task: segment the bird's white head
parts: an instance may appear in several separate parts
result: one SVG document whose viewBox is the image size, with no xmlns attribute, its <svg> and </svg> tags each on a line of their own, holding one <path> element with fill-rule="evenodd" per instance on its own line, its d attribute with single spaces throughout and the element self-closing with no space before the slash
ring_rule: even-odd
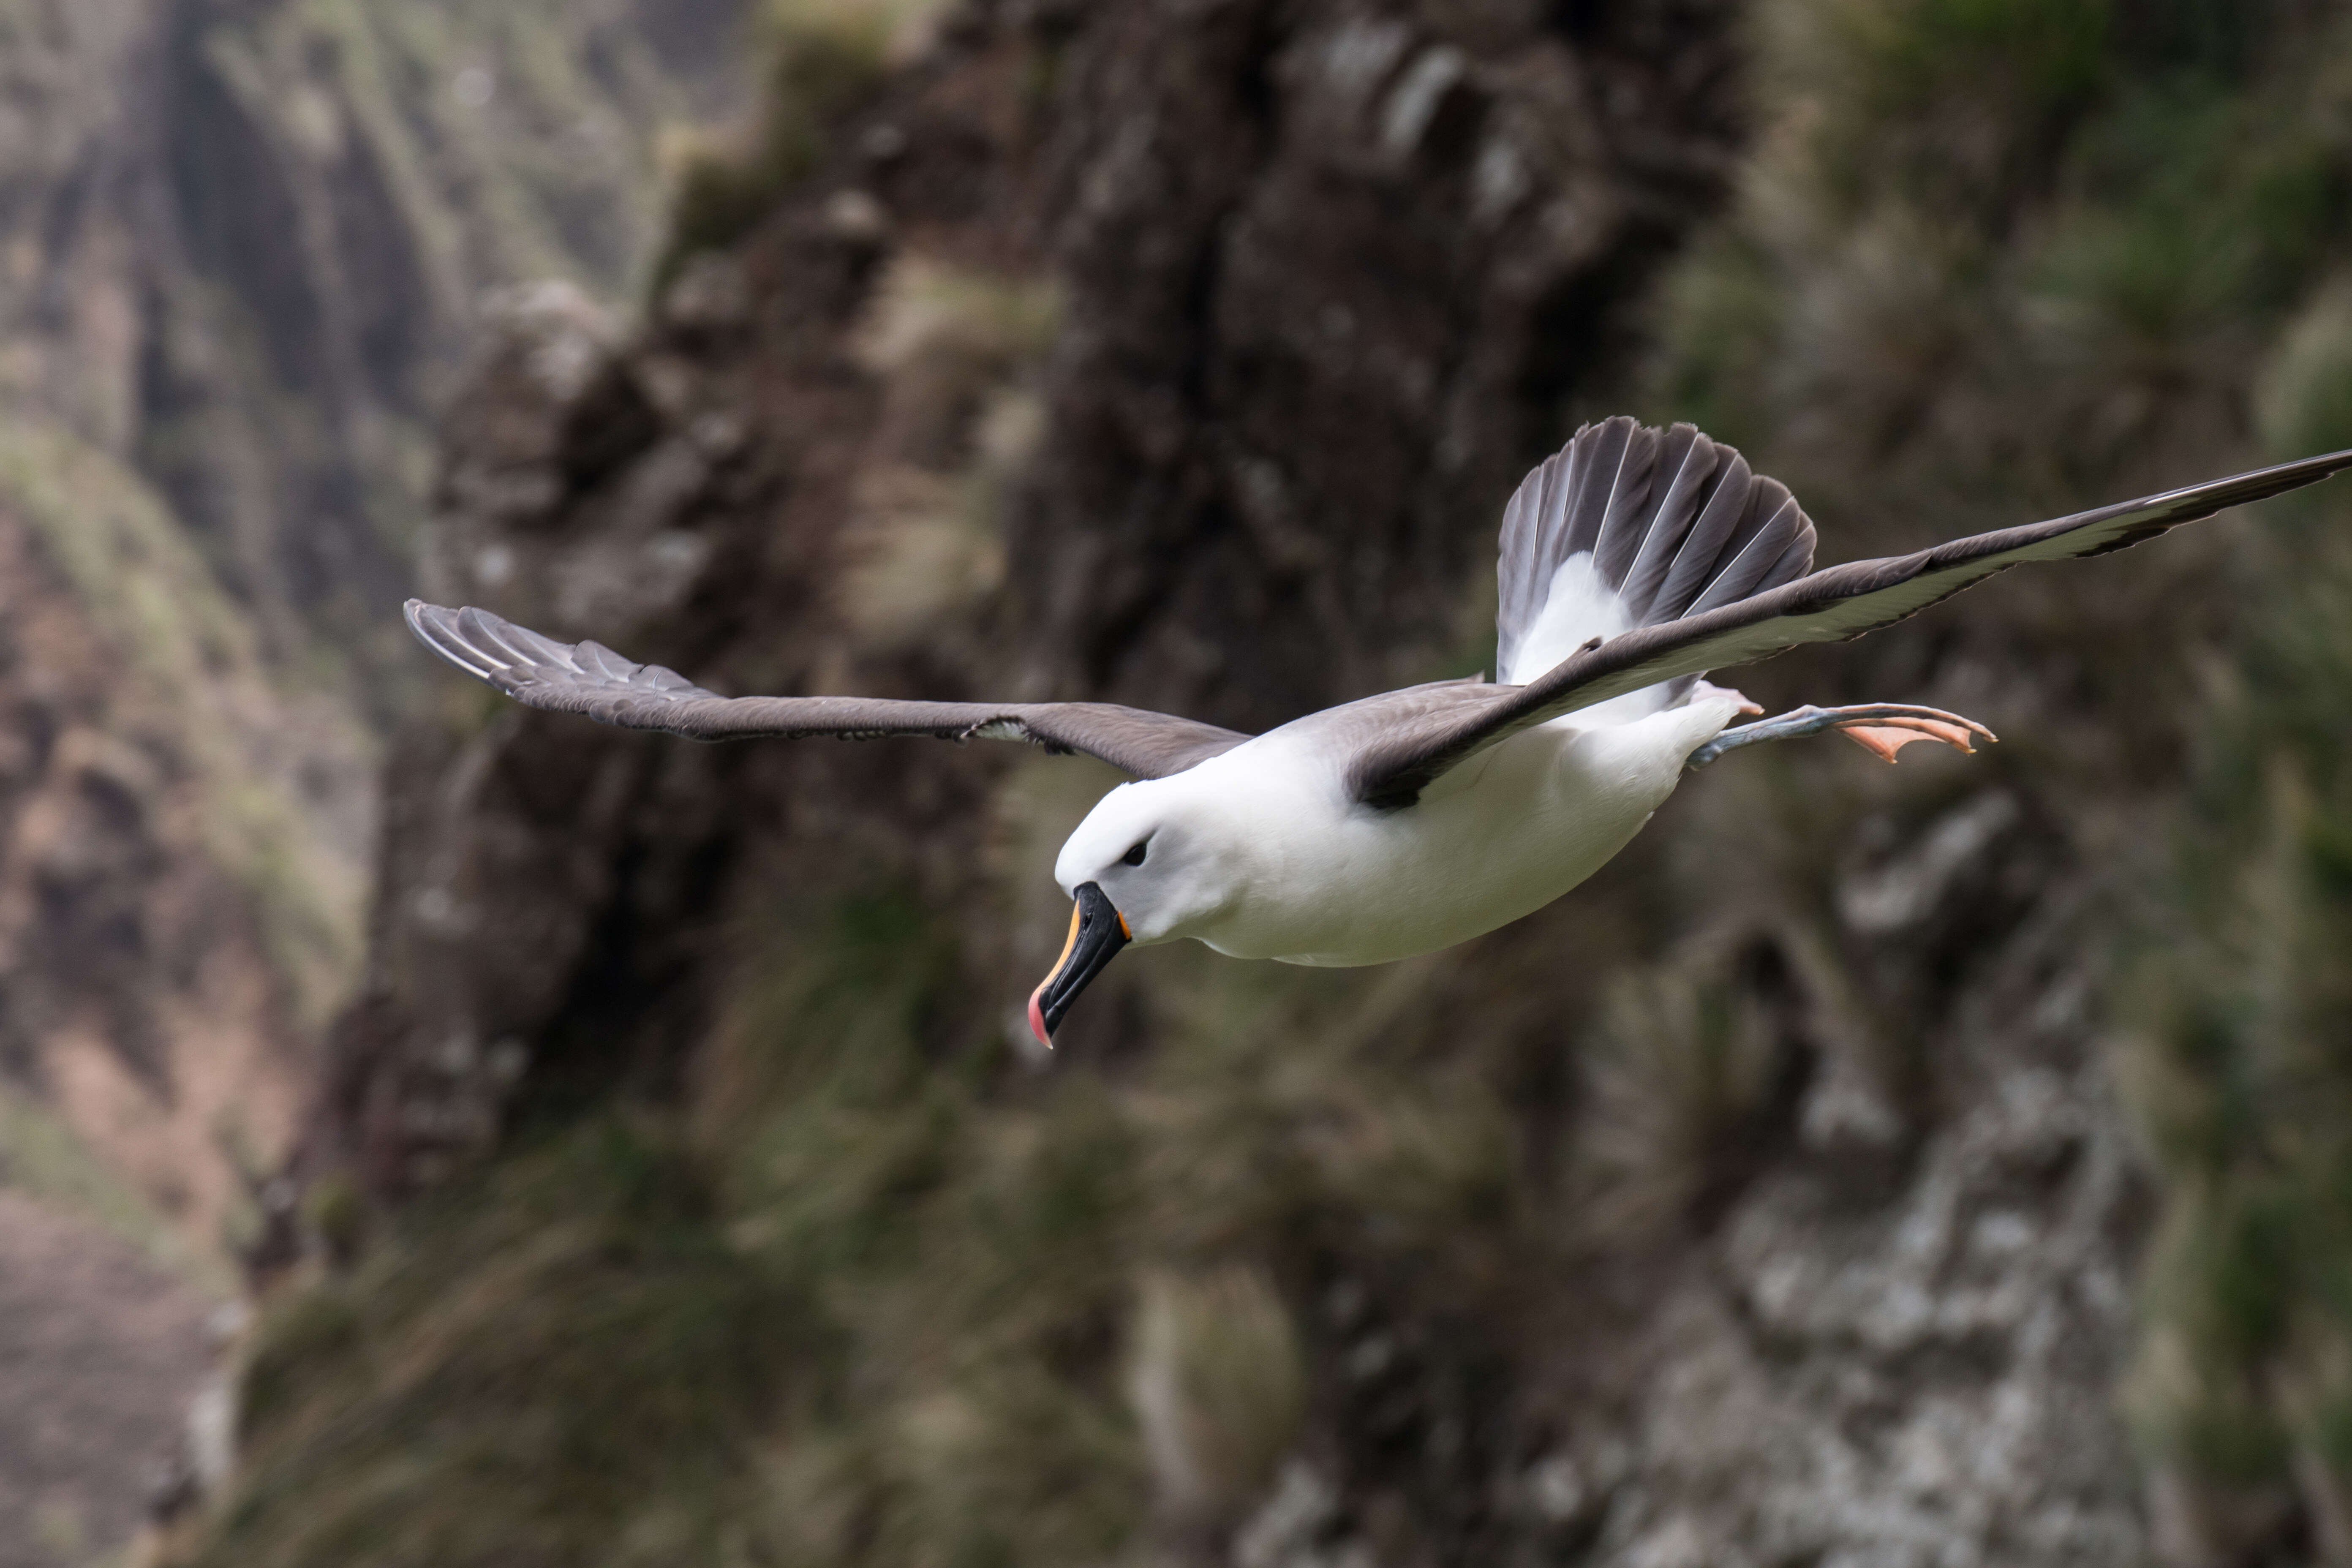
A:
<svg viewBox="0 0 2352 1568">
<path fill-rule="evenodd" d="M 1073 898 L 1086 883 L 1098 884 L 1125 921 L 1132 942 L 1150 944 L 1190 935 L 1230 904 L 1236 884 L 1234 860 L 1247 846 L 1228 830 L 1216 792 L 1200 787 L 1209 780 L 1189 772 L 1171 778 L 1120 785 L 1103 798 L 1066 840 L 1055 862 L 1055 880 Z"/>
<path fill-rule="evenodd" d="M 1206 765 L 1170 778 L 1121 785 L 1100 801 L 1066 842 L 1055 863 L 1055 879 L 1076 902 L 1062 957 L 1031 999 L 1032 1028 L 1045 1044 L 1077 995 L 1120 948 L 1131 942 L 1152 943 L 1195 934 L 1226 910 L 1245 882 L 1237 862 L 1250 848 L 1246 836 L 1228 831 L 1228 814 L 1219 810 L 1221 795 Z"/>
</svg>

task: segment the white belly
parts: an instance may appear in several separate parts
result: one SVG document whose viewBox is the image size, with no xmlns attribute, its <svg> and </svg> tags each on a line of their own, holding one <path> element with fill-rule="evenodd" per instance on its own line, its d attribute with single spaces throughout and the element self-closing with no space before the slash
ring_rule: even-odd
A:
<svg viewBox="0 0 2352 1568">
<path fill-rule="evenodd" d="M 1704 700 L 1633 722 L 1579 730 L 1561 721 L 1513 738 L 1437 784 L 1417 805 L 1389 813 L 1318 806 L 1285 814 L 1295 826 L 1281 845 L 1280 869 L 1207 929 L 1185 932 L 1228 954 L 1325 967 L 1379 963 L 1454 945 L 1529 914 L 1577 886 L 1617 854 L 1674 791 L 1688 752 L 1722 728 L 1732 705 Z"/>
</svg>

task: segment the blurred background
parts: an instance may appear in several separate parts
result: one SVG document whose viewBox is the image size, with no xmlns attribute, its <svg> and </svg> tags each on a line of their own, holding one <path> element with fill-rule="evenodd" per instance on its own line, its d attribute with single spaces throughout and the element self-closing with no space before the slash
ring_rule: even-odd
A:
<svg viewBox="0 0 2352 1568">
<path fill-rule="evenodd" d="M 1307 1568 L 2352 1564 L 2352 488 L 2326 486 L 2095 563 L 2012 575 L 1902 628 L 1740 673 L 1760 701 L 1923 700 L 1987 720 L 2003 745 L 1885 766 L 1831 742 L 1747 752 L 1688 783 L 1629 853 L 1559 906 L 1457 951 L 1370 972 L 1307 972 L 1159 948 L 1110 970 L 1042 1060 L 1019 1010 L 1061 940 L 1052 849 L 1116 774 L 1005 747 L 687 745 L 525 712 L 428 661 L 397 624 L 412 591 L 672 665 L 722 690 L 1120 700 L 1255 731 L 1328 702 L 1490 665 L 1495 526 L 1517 478 L 1591 416 L 1693 419 L 1798 490 L 1832 560 L 1886 553 L 2352 442 L 2352 10 L 2335 0 L 0 0 L 0 1566 L 719 1564 Z"/>
</svg>

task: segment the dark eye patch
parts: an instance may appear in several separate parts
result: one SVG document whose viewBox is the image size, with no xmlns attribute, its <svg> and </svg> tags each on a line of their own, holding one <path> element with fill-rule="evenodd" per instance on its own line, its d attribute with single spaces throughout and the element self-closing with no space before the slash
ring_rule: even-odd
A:
<svg viewBox="0 0 2352 1568">
<path fill-rule="evenodd" d="M 1149 838 L 1136 842 L 1121 858 L 1123 864 L 1132 867 L 1140 865 L 1144 862 L 1148 850 Z"/>
</svg>

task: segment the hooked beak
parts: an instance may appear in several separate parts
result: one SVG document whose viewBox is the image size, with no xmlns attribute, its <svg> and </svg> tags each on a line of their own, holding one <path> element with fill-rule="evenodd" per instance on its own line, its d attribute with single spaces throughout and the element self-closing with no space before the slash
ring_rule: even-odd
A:
<svg viewBox="0 0 2352 1568">
<path fill-rule="evenodd" d="M 1054 1034 L 1077 996 L 1131 939 L 1127 923 L 1097 884 L 1091 881 L 1078 886 L 1068 936 L 1059 960 L 1029 1000 L 1029 1021 L 1039 1042 L 1051 1049 Z"/>
</svg>

